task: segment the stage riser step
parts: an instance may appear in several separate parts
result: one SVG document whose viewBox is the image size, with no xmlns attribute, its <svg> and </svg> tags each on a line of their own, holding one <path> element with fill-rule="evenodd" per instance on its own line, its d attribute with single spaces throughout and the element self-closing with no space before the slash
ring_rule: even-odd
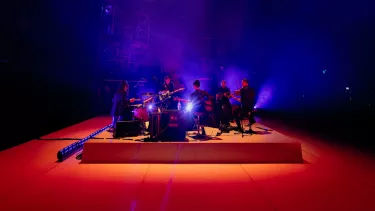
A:
<svg viewBox="0 0 375 211">
<path fill-rule="evenodd" d="M 202 142 L 194 143 L 119 143 L 114 142 L 110 143 L 103 143 L 91 141 L 85 143 L 82 158 L 82 163 L 303 163 L 301 144 L 297 143 L 206 143 Z"/>
</svg>

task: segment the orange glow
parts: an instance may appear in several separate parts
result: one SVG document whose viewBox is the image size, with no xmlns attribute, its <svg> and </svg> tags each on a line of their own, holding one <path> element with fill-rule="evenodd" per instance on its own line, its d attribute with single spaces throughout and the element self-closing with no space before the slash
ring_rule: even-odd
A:
<svg viewBox="0 0 375 211">
<path fill-rule="evenodd" d="M 69 210 L 124 210 L 149 211 L 153 210 L 178 211 L 205 211 L 209 210 L 222 211 L 227 210 L 243 211 L 254 210 L 258 211 L 283 210 L 309 211 L 324 210 L 375 210 L 374 198 L 375 194 L 375 172 L 374 163 L 365 157 L 351 151 L 344 151 L 332 148 L 316 147 L 310 150 L 308 144 L 304 145 L 306 151 L 318 161 L 311 164 L 129 164 L 81 164 L 74 156 L 62 163 L 56 163 L 56 151 L 69 144 L 73 141 L 32 141 L 0 153 L 0 210 L 52 210 L 56 211 Z M 102 128 L 107 122 L 89 120 L 83 124 L 91 128 Z M 69 130 L 61 131 L 54 134 L 58 137 L 62 134 L 69 135 L 75 134 L 77 131 L 72 126 Z"/>
</svg>

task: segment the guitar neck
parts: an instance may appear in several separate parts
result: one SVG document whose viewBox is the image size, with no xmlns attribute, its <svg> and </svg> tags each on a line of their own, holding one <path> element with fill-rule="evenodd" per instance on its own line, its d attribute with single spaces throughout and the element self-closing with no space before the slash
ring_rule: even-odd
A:
<svg viewBox="0 0 375 211">
<path fill-rule="evenodd" d="M 184 89 L 178 89 L 169 93 L 170 95 L 183 90 Z"/>
</svg>

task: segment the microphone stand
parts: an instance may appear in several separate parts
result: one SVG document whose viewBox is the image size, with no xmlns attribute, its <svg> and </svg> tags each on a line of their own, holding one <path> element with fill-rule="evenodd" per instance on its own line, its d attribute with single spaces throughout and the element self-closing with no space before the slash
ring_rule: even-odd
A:
<svg viewBox="0 0 375 211">
<path fill-rule="evenodd" d="M 141 78 L 141 80 L 137 81 L 136 85 L 133 87 L 136 88 L 139 84 L 140 83 L 145 81 L 145 78 Z"/>
</svg>

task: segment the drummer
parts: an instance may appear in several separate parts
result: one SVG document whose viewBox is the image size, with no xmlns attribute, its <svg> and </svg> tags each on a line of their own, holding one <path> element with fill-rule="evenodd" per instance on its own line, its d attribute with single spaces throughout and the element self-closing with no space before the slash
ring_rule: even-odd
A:
<svg viewBox="0 0 375 211">
<path fill-rule="evenodd" d="M 132 115 L 130 105 L 130 103 L 136 102 L 134 98 L 128 99 L 128 92 L 129 86 L 127 82 L 128 81 L 124 81 L 119 84 L 119 85 L 117 90 L 112 100 L 113 103 L 111 111 L 112 121 L 112 128 L 115 128 L 116 126 L 117 121 L 130 120 L 132 119 Z"/>
</svg>

